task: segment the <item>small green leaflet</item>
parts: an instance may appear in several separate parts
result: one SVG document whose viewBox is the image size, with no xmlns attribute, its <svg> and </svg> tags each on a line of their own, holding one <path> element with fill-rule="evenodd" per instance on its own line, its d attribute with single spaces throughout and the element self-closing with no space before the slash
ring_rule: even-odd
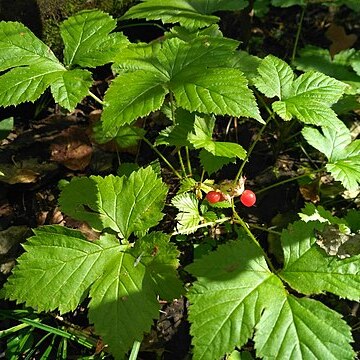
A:
<svg viewBox="0 0 360 360">
<path fill-rule="evenodd" d="M 347 85 L 335 79 L 329 77 L 321 73 L 313 71 L 306 72 L 294 80 L 294 75 L 289 65 L 283 61 L 271 55 L 263 59 L 258 69 L 259 76 L 253 79 L 255 86 L 268 97 L 272 98 L 276 97 L 280 99 L 272 104 L 273 109 L 279 116 L 285 120 L 290 120 L 294 117 L 307 124 L 312 124 L 320 126 L 338 127 L 340 122 L 336 114 L 330 107 L 338 101 L 346 89 Z"/>
<path fill-rule="evenodd" d="M 178 221 L 177 227 L 177 231 L 180 233 L 189 234 L 195 231 L 197 226 L 201 222 L 202 218 L 199 211 L 199 202 L 196 198 L 194 194 L 190 193 L 183 193 L 174 197 L 172 201 L 172 205 L 176 207 L 179 211 L 176 217 L 177 223 Z"/>
<path fill-rule="evenodd" d="M 263 123 L 254 97 L 242 72 L 233 66 L 237 57 L 236 51 L 237 41 L 216 37 L 202 36 L 187 43 L 177 38 L 167 39 L 159 45 L 132 45 L 120 52 L 115 61 L 114 68 L 128 72 L 120 71 L 120 75 L 113 81 L 105 95 L 106 104 L 102 117 L 104 132 L 114 136 L 118 127 L 132 122 L 136 119 L 147 115 L 152 111 L 160 109 L 167 94 L 172 91 L 176 101 L 176 105 L 190 111 L 197 111 L 210 114 L 241 116 L 251 117 Z"/>
<path fill-rule="evenodd" d="M 203 149 L 200 151 L 199 158 L 202 166 L 209 175 L 210 175 L 216 172 L 222 168 L 222 167 L 231 163 L 235 163 L 236 159 L 237 158 L 233 158 L 216 156 L 209 152 Z"/>
<path fill-rule="evenodd" d="M 91 300 L 90 305 L 90 319 L 95 325 L 95 330 L 101 334 L 105 342 L 109 344 L 112 353 L 117 358 L 122 358 L 129 349 L 135 340 L 141 341 L 144 332 L 149 332 L 154 319 L 158 318 L 160 307 L 157 297 L 158 294 L 161 299 L 172 299 L 180 296 L 183 291 L 181 283 L 176 273 L 178 251 L 169 241 L 169 236 L 158 232 L 154 232 L 136 241 L 135 248 L 125 252 L 119 252 L 107 264 L 103 276 L 96 281 L 90 291 Z"/>
<path fill-rule="evenodd" d="M 320 294 L 326 291 L 348 299 L 358 301 L 360 298 L 360 278 L 358 271 L 360 264 L 360 255 L 353 256 L 350 258 L 340 259 L 330 256 L 316 244 L 316 237 L 315 230 L 321 231 L 325 225 L 318 222 L 307 222 L 297 221 L 284 230 L 281 237 L 284 253 L 285 262 L 284 268 L 279 274 L 292 288 L 301 293 L 306 294 Z"/>
<path fill-rule="evenodd" d="M 79 65 L 83 67 L 94 67 L 112 62 L 114 56 L 119 50 L 119 48 L 124 47 L 129 43 L 126 38 L 122 33 L 110 33 L 116 28 L 116 21 L 110 15 L 98 10 L 86 10 L 78 13 L 62 23 L 60 27 L 62 37 L 65 45 L 64 54 L 64 62 L 66 66 Z"/>
<path fill-rule="evenodd" d="M 18 258 L 18 264 L 9 279 L 5 286 L 6 297 L 19 303 L 25 302 L 27 306 L 35 308 L 39 311 L 52 311 L 58 308 L 61 313 L 65 313 L 74 310 L 87 295 L 90 286 L 102 273 L 105 265 L 120 249 L 119 243 L 114 236 L 104 236 L 99 240 L 92 242 L 87 241 L 80 232 L 60 226 L 46 226 L 35 229 L 34 234 L 24 245 L 25 253 Z"/>
<path fill-rule="evenodd" d="M 11 117 L 4 119 L 0 120 L 0 141 L 6 138 L 12 130 L 14 125 L 14 118 L 12 117 Z"/>
<path fill-rule="evenodd" d="M 247 1 L 241 0 L 172 0 L 171 3 L 165 0 L 142 0 L 142 3 L 136 5 L 130 8 L 121 19 L 135 19 L 144 18 L 148 20 L 162 20 L 163 23 L 178 23 L 187 28 L 200 28 L 208 26 L 219 21 L 220 17 L 209 15 L 212 13 L 221 10 L 241 10 L 247 6 Z"/>
<path fill-rule="evenodd" d="M 193 145 L 195 149 L 204 149 L 212 154 L 216 156 L 223 157 L 232 158 L 236 157 L 242 159 L 244 159 L 246 155 L 246 151 L 239 144 L 228 142 L 220 142 L 212 140 L 212 136 L 215 124 L 215 118 L 211 116 L 195 116 L 194 129 L 194 133 L 189 133 L 188 138 L 189 142 Z"/>
<path fill-rule="evenodd" d="M 119 233 L 121 237 L 128 238 L 133 232 L 138 233 L 142 233 L 146 231 L 151 227 L 157 225 L 163 216 L 162 210 L 164 205 L 167 191 L 167 187 L 161 180 L 151 167 L 132 172 L 129 177 L 118 177 L 110 175 L 103 178 L 99 176 L 92 176 L 88 178 L 74 178 L 62 191 L 59 201 L 62 211 L 76 219 L 85 221 L 96 230 L 100 231 L 109 228 Z"/>
<path fill-rule="evenodd" d="M 351 141 L 351 134 L 344 124 L 340 123 L 337 129 L 325 127 L 322 128 L 322 133 L 317 129 L 306 127 L 301 132 L 309 144 L 325 154 L 328 159 L 328 163 L 326 168 L 336 180 L 341 182 L 346 189 L 350 190 L 354 190 L 358 189 L 360 182 L 360 140 Z"/>
<path fill-rule="evenodd" d="M 255 333 L 254 339 L 257 356 L 267 360 L 276 358 L 287 359 L 354 359 L 354 353 L 350 345 L 352 340 L 350 327 L 342 320 L 340 315 L 317 301 L 306 298 L 301 298 L 288 294 L 279 278 L 269 270 L 260 248 L 246 237 L 220 246 L 216 251 L 203 257 L 186 268 L 197 279 L 188 295 L 190 302 L 189 315 L 194 348 L 194 360 L 209 360 L 220 359 L 226 353 L 232 352 L 235 347 L 240 348 Z"/>
</svg>

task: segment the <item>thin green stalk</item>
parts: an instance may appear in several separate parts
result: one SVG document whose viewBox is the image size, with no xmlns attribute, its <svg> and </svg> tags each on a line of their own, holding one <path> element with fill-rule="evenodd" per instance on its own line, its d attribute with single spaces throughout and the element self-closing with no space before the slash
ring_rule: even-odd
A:
<svg viewBox="0 0 360 360">
<path fill-rule="evenodd" d="M 178 148 L 177 152 L 179 159 L 179 161 L 181 168 L 182 171 L 185 178 L 187 176 L 185 167 L 182 157 L 180 148 L 179 150 Z"/>
<path fill-rule="evenodd" d="M 23 323 L 18 325 L 17 325 L 7 329 L 0 331 L 0 338 L 7 336 L 25 328 L 31 326 L 28 324 Z"/>
<path fill-rule="evenodd" d="M 303 21 L 306 8 L 306 6 L 305 4 L 302 8 L 302 13 L 301 11 L 300 19 L 296 35 L 294 45 L 292 54 L 291 58 L 291 62 L 293 63 L 295 59 L 298 45 L 299 40 L 302 28 Z"/>
<path fill-rule="evenodd" d="M 158 155 L 166 164 L 171 170 L 174 174 L 176 176 L 180 179 L 184 178 L 180 175 L 180 174 L 170 163 L 165 157 L 150 141 L 144 137 L 142 137 L 142 140 Z"/>
<path fill-rule="evenodd" d="M 237 223 L 242 226 L 242 227 L 250 238 L 262 252 L 265 258 L 270 269 L 273 273 L 276 273 L 276 270 L 273 265 L 270 259 L 257 240 L 250 230 L 248 225 L 243 221 L 237 213 L 234 207 L 234 203 L 233 206 L 234 222 Z"/>
<path fill-rule="evenodd" d="M 256 194 L 259 194 L 267 191 L 278 186 L 280 186 L 289 182 L 291 182 L 308 176 L 314 174 L 324 171 L 324 168 L 321 168 L 323 169 L 316 170 L 311 173 L 307 173 L 290 178 L 286 179 L 268 186 L 256 191 Z"/>
<path fill-rule="evenodd" d="M 189 173 L 189 176 L 192 176 L 192 167 L 191 163 L 189 150 L 188 146 L 185 147 L 186 155 L 187 165 Z"/>
<path fill-rule="evenodd" d="M 252 228 L 265 232 L 267 232 L 272 234 L 279 235 L 280 237 L 281 233 L 282 232 L 277 231 L 262 227 L 252 223 L 248 223 L 248 225 L 251 229 Z"/>
<path fill-rule="evenodd" d="M 88 95 L 91 97 L 97 102 L 102 105 L 103 105 L 106 103 L 103 101 L 90 91 L 88 91 Z"/>
<path fill-rule="evenodd" d="M 218 219 L 214 221 L 210 222 L 208 222 L 189 228 L 187 228 L 183 230 L 176 231 L 171 234 L 173 236 L 182 234 L 186 234 L 194 232 L 201 228 L 205 227 L 212 226 L 226 222 L 231 220 L 231 217 L 223 217 L 225 218 Z"/>
<path fill-rule="evenodd" d="M 129 360 L 136 360 L 140 349 L 141 342 L 137 341 L 134 341 L 133 345 L 129 358 Z"/>
<path fill-rule="evenodd" d="M 258 141 L 259 141 L 266 127 L 272 118 L 273 116 L 273 114 L 271 114 L 268 118 L 267 120 L 258 133 L 256 138 L 251 145 L 247 153 L 245 158 L 240 166 L 240 167 L 234 181 L 234 183 L 237 183 L 242 174 L 243 169 L 249 158 Z"/>
</svg>

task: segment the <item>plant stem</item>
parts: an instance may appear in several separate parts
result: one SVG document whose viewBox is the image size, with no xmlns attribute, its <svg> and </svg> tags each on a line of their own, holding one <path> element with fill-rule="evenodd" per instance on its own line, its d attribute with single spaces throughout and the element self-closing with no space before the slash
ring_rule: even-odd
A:
<svg viewBox="0 0 360 360">
<path fill-rule="evenodd" d="M 273 113 L 271 113 L 267 120 L 258 133 L 256 138 L 251 145 L 247 153 L 245 158 L 242 163 L 234 180 L 234 183 L 237 183 L 242 174 L 243 169 L 249 158 L 258 141 L 259 141 L 266 127 L 272 118 L 273 117 Z"/>
<path fill-rule="evenodd" d="M 189 147 L 187 145 L 185 148 L 186 153 L 187 165 L 189 173 L 189 176 L 192 176 L 192 169 L 190 157 L 189 151 Z"/>
<path fill-rule="evenodd" d="M 264 250 L 255 237 L 250 230 L 248 225 L 243 221 L 237 213 L 234 207 L 234 204 L 232 204 L 232 208 L 234 217 L 233 221 L 236 223 L 240 224 L 250 238 L 256 245 L 256 246 L 260 248 L 267 262 L 270 269 L 273 273 L 276 273 L 276 270 L 273 265 L 270 259 Z"/>
<path fill-rule="evenodd" d="M 186 171 L 182 157 L 181 152 L 180 148 L 179 150 L 178 148 L 177 152 L 179 159 L 179 161 L 181 168 L 182 171 L 185 178 L 187 176 Z"/>
<path fill-rule="evenodd" d="M 129 355 L 129 360 L 136 360 L 138 355 L 138 353 L 140 349 L 141 342 L 137 341 L 134 341 L 130 356 Z"/>
<path fill-rule="evenodd" d="M 313 171 L 312 173 L 307 173 L 290 178 L 286 179 L 274 184 L 268 186 L 257 191 L 255 192 L 258 194 L 265 192 L 268 190 L 287 183 L 290 182 L 297 180 L 301 178 L 309 176 L 309 175 L 318 173 L 324 171 L 324 168 Z"/>
<path fill-rule="evenodd" d="M 281 236 L 281 232 L 277 231 L 262 227 L 252 223 L 248 223 L 247 225 L 252 228 L 262 231 Z"/>
<path fill-rule="evenodd" d="M 91 97 L 100 104 L 103 105 L 106 103 L 103 101 L 94 94 L 89 90 L 88 93 L 89 96 Z"/>
<path fill-rule="evenodd" d="M 188 234 L 196 231 L 201 228 L 210 226 L 214 226 L 214 225 L 223 223 L 228 221 L 231 220 L 231 217 L 223 217 L 225 218 L 218 219 L 214 221 L 210 222 L 207 222 L 193 227 L 178 231 L 176 231 L 171 234 L 173 236 L 183 234 Z"/>
<path fill-rule="evenodd" d="M 184 178 L 180 175 L 180 174 L 170 163 L 160 151 L 146 138 L 142 136 L 142 140 L 158 155 L 166 164 L 171 170 L 174 174 L 176 176 L 180 179 Z"/>
<path fill-rule="evenodd" d="M 299 39 L 301 33 L 304 16 L 306 8 L 306 6 L 305 4 L 302 8 L 302 13 L 301 11 L 300 19 L 296 35 L 294 45 L 292 54 L 291 58 L 291 62 L 293 63 L 295 59 L 298 45 Z"/>
</svg>

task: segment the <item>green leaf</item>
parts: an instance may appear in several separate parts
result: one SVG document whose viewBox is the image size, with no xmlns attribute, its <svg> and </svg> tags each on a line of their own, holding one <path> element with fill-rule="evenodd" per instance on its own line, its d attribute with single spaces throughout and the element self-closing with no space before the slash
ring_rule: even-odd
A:
<svg viewBox="0 0 360 360">
<path fill-rule="evenodd" d="M 188 139 L 195 149 L 204 149 L 212 154 L 216 156 L 230 158 L 236 157 L 242 159 L 246 158 L 246 151 L 239 144 L 228 142 L 217 142 L 212 139 L 212 135 L 215 124 L 215 118 L 210 116 L 205 117 L 195 116 L 195 120 L 194 127 L 195 133 L 191 133 L 188 135 Z"/>
<path fill-rule="evenodd" d="M 64 71 L 51 85 L 51 91 L 54 97 L 54 100 L 62 106 L 67 109 L 74 109 L 81 100 L 87 96 L 93 81 L 91 74 L 88 70 L 75 69 L 75 70 Z"/>
<path fill-rule="evenodd" d="M 56 102 L 67 109 L 71 110 L 87 95 L 88 90 L 92 83 L 92 78 L 90 72 L 83 70 L 77 70 L 69 71 L 61 64 L 48 47 L 37 38 L 31 31 L 21 24 L 8 22 L 0 22 L 0 29 L 0 72 L 12 68 L 0 77 L 0 104 L 3 106 L 16 105 L 26 101 L 35 101 L 51 85 L 51 90 Z"/>
<path fill-rule="evenodd" d="M 262 62 L 258 69 L 259 77 L 254 79 L 254 85 L 268 97 L 278 97 L 280 101 L 275 101 L 272 105 L 273 109 L 279 116 L 285 120 L 290 120 L 294 117 L 305 123 L 336 128 L 340 122 L 336 114 L 330 107 L 340 99 L 344 92 L 347 86 L 339 81 L 317 72 L 310 71 L 301 75 L 293 81 L 289 67 L 282 61 L 269 54 Z M 276 81 L 270 80 L 275 79 Z"/>
<path fill-rule="evenodd" d="M 128 238 L 133 232 L 140 233 L 146 231 L 151 227 L 157 225 L 163 216 L 161 211 L 164 205 L 167 188 L 151 167 L 148 167 L 134 172 L 128 177 L 116 177 L 111 175 L 103 178 L 99 176 L 92 176 L 89 178 L 74 178 L 62 191 L 59 201 L 62 211 L 76 219 L 85 221 L 96 230 L 101 231 L 106 228 L 110 228 L 119 233 L 121 237 Z"/>
<path fill-rule="evenodd" d="M 183 146 L 190 146 L 188 139 L 188 135 L 193 128 L 195 119 L 195 114 L 187 111 L 181 108 L 177 108 L 175 114 L 175 124 L 168 127 L 160 132 L 156 140 L 155 145 L 166 145 L 182 147 Z"/>
<path fill-rule="evenodd" d="M 89 287 L 102 273 L 105 265 L 109 259 L 119 251 L 120 247 L 114 236 L 103 237 L 99 240 L 90 242 L 78 231 L 55 225 L 41 227 L 34 230 L 35 235 L 24 244 L 25 252 L 18 259 L 18 264 L 5 285 L 6 297 L 19 303 L 25 302 L 27 306 L 33 307 L 40 311 L 52 311 L 58 308 L 61 313 L 65 313 L 74 310 L 87 294 Z"/>
<path fill-rule="evenodd" d="M 174 0 L 170 3 L 165 0 L 142 0 L 143 2 L 132 7 L 123 15 L 121 19 L 133 19 L 144 18 L 148 20 L 161 20 L 165 23 L 175 23 L 179 22 L 182 26 L 190 28 L 201 28 L 210 25 L 219 21 L 219 17 L 208 15 L 214 12 L 221 10 L 241 10 L 247 6 L 247 2 L 243 0 L 239 1 L 231 0 L 232 1 L 218 0 Z"/>
<path fill-rule="evenodd" d="M 137 241 L 134 248 L 125 253 L 118 253 L 108 264 L 105 270 L 105 275 L 96 281 L 90 292 L 91 299 L 90 306 L 90 320 L 95 323 L 95 328 L 109 345 L 113 354 L 117 358 L 122 358 L 136 340 L 141 342 L 144 332 L 148 332 L 153 323 L 153 319 L 157 319 L 160 307 L 157 296 L 171 300 L 181 295 L 182 287 L 176 273 L 178 251 L 169 241 L 169 236 L 158 232 L 154 232 Z"/>
<path fill-rule="evenodd" d="M 105 95 L 104 100 L 107 104 L 104 108 L 102 118 L 103 130 L 106 136 L 111 137 L 115 137 L 118 131 L 123 125 L 132 123 L 137 118 L 146 116 L 151 112 L 160 109 L 163 102 L 168 91 L 163 87 L 164 79 L 157 74 L 143 70 L 130 73 L 125 73 L 114 79 Z"/>
<path fill-rule="evenodd" d="M 14 118 L 12 117 L 11 117 L 4 119 L 0 120 L 0 141 L 6 138 L 12 130 L 14 125 Z"/>
<path fill-rule="evenodd" d="M 294 64 L 297 69 L 305 71 L 314 70 L 318 71 L 350 85 L 346 90 L 347 93 L 360 93 L 360 74 L 356 74 L 356 67 L 359 61 L 360 52 L 353 49 L 344 50 L 332 57 L 328 49 L 324 49 L 313 46 L 307 46 L 299 51 L 299 56 L 295 59 Z"/>
<path fill-rule="evenodd" d="M 284 268 L 280 273 L 281 278 L 288 282 L 291 287 L 297 291 L 304 294 L 320 294 L 326 291 L 348 299 L 358 301 L 360 298 L 360 278 L 358 274 L 358 270 L 360 263 L 360 255 L 345 259 L 338 259 L 327 255 L 316 243 L 315 230 L 321 230 L 324 225 L 320 223 L 298 221 L 290 225 L 288 229 L 283 231 L 281 238 L 284 251 Z"/>
<path fill-rule="evenodd" d="M 194 348 L 194 359 L 200 360 L 207 360 L 220 359 L 224 354 L 233 350 L 235 346 L 239 348 L 251 338 L 255 327 L 262 316 L 266 316 L 272 307 L 278 302 L 277 298 L 283 296 L 284 290 L 281 282 L 275 275 L 270 272 L 260 249 L 246 238 L 242 240 L 233 241 L 221 246 L 214 252 L 196 261 L 186 268 L 197 279 L 188 295 L 190 301 L 189 316 Z"/>
<path fill-rule="evenodd" d="M 23 24 L 15 22 L 0 22 L 0 72 L 13 67 L 28 65 L 36 65 L 41 60 L 52 63 L 59 63 L 57 59 L 48 46 L 42 42 L 27 28 Z"/>
<path fill-rule="evenodd" d="M 329 160 L 326 168 L 336 180 L 341 182 L 346 189 L 351 190 L 355 190 L 359 187 L 360 181 L 360 140 L 351 141 L 351 135 L 349 130 L 340 122 L 337 129 L 324 127 L 322 130 L 324 134 L 321 134 L 318 130 L 310 128 L 304 128 L 302 132 L 306 140 L 314 147 L 325 154 Z"/>
<path fill-rule="evenodd" d="M 185 234 L 189 234 L 196 231 L 198 225 L 202 219 L 199 210 L 199 203 L 194 194 L 190 193 L 184 193 L 176 196 L 172 199 L 172 205 L 176 207 L 179 211 L 176 217 L 177 222 L 177 231 Z"/>
<path fill-rule="evenodd" d="M 119 51 L 119 48 L 128 44 L 126 37 L 120 33 L 115 33 L 109 34 L 116 28 L 116 21 L 110 15 L 98 10 L 84 10 L 64 21 L 60 27 L 61 33 L 65 46 L 64 53 L 64 63 L 67 65 L 79 65 L 85 67 L 94 67 L 112 62 L 115 54 Z"/>
<path fill-rule="evenodd" d="M 202 149 L 200 152 L 199 156 L 200 160 L 202 166 L 209 175 L 210 175 L 216 172 L 221 169 L 224 165 L 227 165 L 231 163 L 235 163 L 236 159 L 237 158 L 232 158 L 216 156 L 211 153 L 207 151 Z"/>
<path fill-rule="evenodd" d="M 257 356 L 266 359 L 319 359 L 323 360 L 332 359 L 353 359 L 355 355 L 350 344 L 353 340 L 351 334 L 351 329 L 341 317 L 338 313 L 328 308 L 320 302 L 307 298 L 299 298 L 292 295 L 283 296 L 282 303 L 274 307 L 263 316 L 257 326 L 257 331 L 255 337 L 255 345 Z"/>
<path fill-rule="evenodd" d="M 205 113 L 211 113 L 219 115 L 224 115 L 226 114 L 239 117 L 241 116 L 253 118 L 263 123 L 253 93 L 248 87 L 247 80 L 239 70 L 228 68 L 210 68 L 205 71 L 195 71 L 179 72 L 171 81 L 170 88 L 174 93 L 178 105 L 190 111 L 197 111 Z"/>
<path fill-rule="evenodd" d="M 306 0 L 271 0 L 271 2 L 273 6 L 284 7 L 288 7 L 296 5 L 300 5 L 302 6 L 306 5 Z"/>
</svg>

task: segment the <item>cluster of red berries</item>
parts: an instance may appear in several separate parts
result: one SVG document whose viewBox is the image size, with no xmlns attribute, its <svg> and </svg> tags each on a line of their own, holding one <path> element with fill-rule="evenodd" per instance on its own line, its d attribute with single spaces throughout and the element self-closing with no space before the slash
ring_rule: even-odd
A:
<svg viewBox="0 0 360 360">
<path fill-rule="evenodd" d="M 250 207 L 254 205 L 256 201 L 256 196 L 254 192 L 250 190 L 244 190 L 240 197 L 240 200 L 243 205 L 247 207 Z M 209 191 L 206 196 L 206 200 L 210 203 L 213 204 L 224 200 L 224 197 L 222 193 L 218 191 Z"/>
</svg>

